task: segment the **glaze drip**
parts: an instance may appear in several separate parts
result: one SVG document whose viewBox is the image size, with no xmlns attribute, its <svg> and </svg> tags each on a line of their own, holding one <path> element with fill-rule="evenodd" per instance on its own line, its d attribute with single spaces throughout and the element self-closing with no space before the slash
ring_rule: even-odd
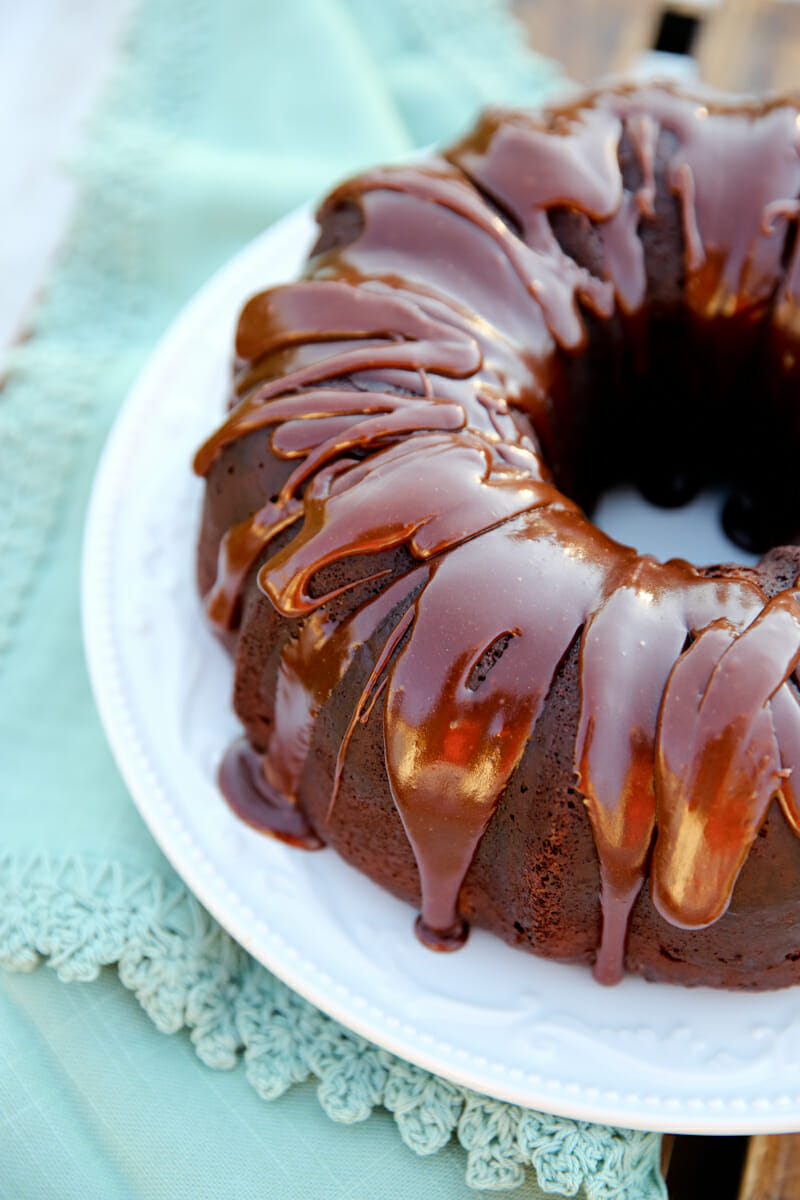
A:
<svg viewBox="0 0 800 1200">
<path fill-rule="evenodd" d="M 356 214 L 342 243 L 322 243 L 303 280 L 256 296 L 243 310 L 237 340 L 236 394 L 228 417 L 196 455 L 196 471 L 209 475 L 233 441 L 260 435 L 288 471 L 280 491 L 221 536 L 217 578 L 205 601 L 218 628 L 235 630 L 243 591 L 252 574 L 280 614 L 301 622 L 281 653 L 270 742 L 262 756 L 244 751 L 253 788 L 301 818 L 301 781 L 317 718 L 356 661 L 373 648 L 339 751 L 327 819 L 333 822 L 352 732 L 381 709 L 386 766 L 392 796 L 419 868 L 422 901 L 418 932 L 430 944 L 450 949 L 466 935 L 458 896 L 482 836 L 517 768 L 566 655 L 579 636 L 580 709 L 573 764 L 598 851 L 603 925 L 595 972 L 606 983 L 622 975 L 629 914 L 648 872 L 658 912 L 675 925 L 701 929 L 724 913 L 746 856 L 773 796 L 800 833 L 800 804 L 792 778 L 800 760 L 800 701 L 792 678 L 800 656 L 800 593 L 791 589 L 771 599 L 743 572 L 708 574 L 679 559 L 663 564 L 608 539 L 554 483 L 547 457 L 563 422 L 564 363 L 588 349 L 591 322 L 636 322 L 644 314 L 649 285 L 642 231 L 665 202 L 677 205 L 682 233 L 685 304 L 700 335 L 742 312 L 769 324 L 765 341 L 780 346 L 783 400 L 798 383 L 795 359 L 798 250 L 786 255 L 787 237 L 799 218 L 798 110 L 787 103 L 732 108 L 684 98 L 663 87 L 610 91 L 548 114 L 489 112 L 469 138 L 426 164 L 370 171 L 332 192 L 318 214 L 323 230 L 344 210 Z M 592 224 L 594 261 L 576 262 L 555 234 L 555 212 Z M 417 565 L 397 576 L 387 567 L 359 569 L 359 560 L 402 547 Z M 356 588 L 386 580 L 383 590 L 337 616 L 336 602 Z M 235 792 L 245 775 L 234 750 L 223 772 Z M 347 562 L 346 582 L 323 587 L 325 571 Z M 497 646 L 491 665 L 475 687 L 476 666 Z M 274 821 L 276 835 L 302 841 L 302 836 Z M 273 538 L 294 534 L 272 554 Z"/>
</svg>

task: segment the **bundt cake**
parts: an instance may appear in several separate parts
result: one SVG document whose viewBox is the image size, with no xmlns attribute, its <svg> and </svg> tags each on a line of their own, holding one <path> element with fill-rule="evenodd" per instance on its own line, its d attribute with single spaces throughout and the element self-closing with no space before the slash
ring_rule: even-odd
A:
<svg viewBox="0 0 800 1200">
<path fill-rule="evenodd" d="M 611 983 L 626 969 L 654 980 L 762 990 L 800 981 L 800 691 L 800 551 L 790 544 L 800 524 L 796 466 L 800 449 L 800 106 L 784 98 L 756 105 L 692 98 L 660 85 L 611 88 L 547 112 L 490 111 L 463 141 L 424 161 L 369 171 L 337 187 L 318 209 L 319 236 L 301 279 L 250 298 L 239 319 L 231 411 L 196 456 L 207 486 L 199 545 L 199 583 L 210 619 L 235 652 L 234 706 L 246 732 L 220 767 L 221 789 L 244 819 L 302 847 L 328 844 L 375 881 L 419 907 L 418 935 L 437 949 L 458 946 L 472 922 L 542 956 L 591 963 L 599 980 Z M 630 480 L 658 503 L 680 504 L 702 485 L 727 487 L 726 526 L 738 543 L 767 552 L 756 567 L 663 562 L 612 541 L 585 516 L 604 488 Z"/>
</svg>

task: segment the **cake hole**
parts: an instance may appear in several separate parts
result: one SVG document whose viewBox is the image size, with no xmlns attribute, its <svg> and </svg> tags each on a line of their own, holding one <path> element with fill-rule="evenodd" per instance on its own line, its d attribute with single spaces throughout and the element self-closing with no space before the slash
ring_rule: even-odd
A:
<svg viewBox="0 0 800 1200">
<path fill-rule="evenodd" d="M 475 693 L 485 681 L 489 673 L 505 652 L 514 636 L 510 631 L 499 636 L 483 653 L 472 669 L 467 681 L 467 689 Z"/>
<path fill-rule="evenodd" d="M 789 221 L 787 225 L 787 230 L 781 260 L 781 264 L 784 270 L 788 267 L 793 257 L 797 240 L 798 233 L 796 221 Z"/>
<path fill-rule="evenodd" d="M 760 556 L 742 550 L 727 537 L 720 523 L 720 513 L 726 494 L 721 490 L 702 491 L 683 507 L 668 509 L 658 507 L 645 500 L 637 490 L 630 486 L 618 486 L 602 495 L 592 515 L 593 522 L 612 538 L 641 552 L 653 554 L 663 562 L 671 558 L 683 558 L 698 564 L 710 564 L 734 561 L 749 565 L 755 564 Z"/>
</svg>

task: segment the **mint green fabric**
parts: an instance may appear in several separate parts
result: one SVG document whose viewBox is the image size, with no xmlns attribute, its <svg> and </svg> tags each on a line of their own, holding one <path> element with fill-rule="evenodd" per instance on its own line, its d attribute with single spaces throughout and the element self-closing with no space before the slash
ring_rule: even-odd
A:
<svg viewBox="0 0 800 1200">
<path fill-rule="evenodd" d="M 592 1200 L 644 1200 L 661 1195 L 657 1136 L 577 1123 L 488 1100 L 410 1066 L 334 1024 L 251 960 L 203 911 L 156 848 L 123 787 L 95 715 L 81 656 L 78 583 L 82 526 L 92 475 L 105 435 L 137 371 L 178 308 L 221 263 L 274 219 L 357 167 L 460 132 L 484 102 L 537 103 L 562 81 L 558 68 L 531 54 L 500 0 L 270 0 L 151 0 L 139 11 L 114 87 L 92 124 L 76 168 L 83 190 L 74 227 L 26 342 L 8 355 L 6 385 L 0 394 L 0 757 L 2 761 L 0 861 L 0 1104 L 0 1197 L 139 1199 L 202 1196 L 343 1198 L 462 1197 L 472 1189 L 516 1189 L 521 1197 L 584 1192 Z"/>
</svg>

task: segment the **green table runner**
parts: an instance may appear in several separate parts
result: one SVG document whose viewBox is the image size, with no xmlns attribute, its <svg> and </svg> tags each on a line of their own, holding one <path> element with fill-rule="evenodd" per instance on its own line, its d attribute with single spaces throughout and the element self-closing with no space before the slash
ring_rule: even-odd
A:
<svg viewBox="0 0 800 1200">
<path fill-rule="evenodd" d="M 346 1197 L 466 1196 L 470 1187 L 573 1195 L 583 1186 L 591 1200 L 639 1200 L 664 1194 L 657 1166 L 660 1138 L 523 1111 L 450 1085 L 366 1043 L 308 1005 L 245 954 L 202 910 L 155 847 L 124 788 L 104 741 L 88 688 L 80 639 L 78 581 L 82 525 L 94 467 L 111 422 L 140 366 L 176 311 L 222 262 L 285 211 L 321 193 L 346 172 L 458 134 L 485 103 L 537 103 L 563 81 L 558 68 L 532 54 L 499 0 L 261 0 L 149 0 L 139 12 L 112 90 L 92 124 L 76 169 L 83 187 L 74 227 L 33 323 L 33 336 L 8 356 L 0 402 L 0 571 L 0 756 L 3 765 L 0 857 L 0 1033 L 0 1197 Z M 22 975 L 44 961 L 55 971 Z"/>
</svg>

